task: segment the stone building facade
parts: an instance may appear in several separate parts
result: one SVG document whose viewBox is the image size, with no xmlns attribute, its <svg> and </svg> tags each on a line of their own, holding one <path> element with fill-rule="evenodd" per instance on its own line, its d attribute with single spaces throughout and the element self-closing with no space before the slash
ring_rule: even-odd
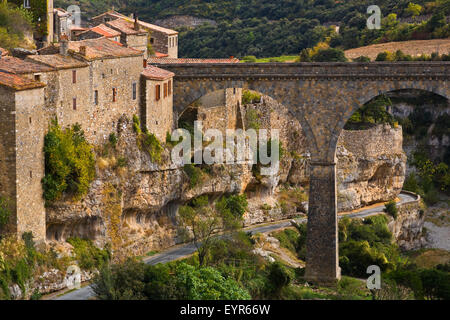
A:
<svg viewBox="0 0 450 320">
<path fill-rule="evenodd" d="M 143 29 L 148 32 L 148 37 L 147 39 L 154 50 L 156 54 L 167 54 L 169 58 L 178 58 L 178 32 L 174 30 L 169 29 L 145 22 L 139 20 L 132 17 L 128 17 L 113 10 L 111 10 L 91 19 L 94 25 L 114 23 L 118 20 L 130 23 L 137 23 L 141 29 Z"/>
<path fill-rule="evenodd" d="M 145 125 L 150 132 L 154 133 L 159 140 L 165 141 L 167 133 L 171 133 L 174 128 L 173 107 L 173 81 L 174 73 L 166 71 L 156 67 L 150 66 L 141 74 L 143 75 L 142 79 L 144 91 L 142 93 L 143 102 L 142 105 L 142 124 Z"/>
<path fill-rule="evenodd" d="M 42 197 L 42 189 L 41 180 L 44 175 L 44 158 L 43 154 L 44 128 L 43 122 L 44 114 L 44 83 L 32 80 L 10 73 L 0 72 L 0 170 L 0 195 L 8 200 L 10 213 L 9 224 L 3 227 L 3 231 L 15 233 L 21 235 L 25 232 L 32 232 L 37 241 L 44 241 L 46 232 L 45 223 L 45 209 Z"/>
<path fill-rule="evenodd" d="M 95 145 L 103 145 L 111 133 L 117 132 L 119 119 L 125 115 L 129 120 L 135 115 L 140 115 L 143 123 L 149 123 L 149 131 L 155 133 L 161 141 L 173 127 L 172 102 L 173 74 L 164 70 L 152 67 L 144 68 L 144 53 L 104 38 L 70 42 L 63 38 L 62 42 L 48 50 L 49 54 L 28 56 L 25 60 L 9 57 L 0 58 L 0 196 L 10 199 L 12 215 L 9 224 L 2 231 L 20 234 L 32 231 L 36 240 L 42 241 L 46 239 L 46 218 L 41 181 L 44 176 L 44 160 L 43 147 L 44 137 L 50 121 L 56 117 L 63 128 L 78 123 L 84 131 L 87 140 Z M 160 100 L 156 101 L 154 94 L 158 85 L 160 89 Z M 145 99 L 141 99 L 142 93 L 148 93 Z"/>
</svg>

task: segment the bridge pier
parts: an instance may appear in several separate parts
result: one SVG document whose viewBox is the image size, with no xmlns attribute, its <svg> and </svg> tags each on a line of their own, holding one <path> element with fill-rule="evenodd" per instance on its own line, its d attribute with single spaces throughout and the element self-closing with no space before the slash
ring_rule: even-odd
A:
<svg viewBox="0 0 450 320">
<path fill-rule="evenodd" d="M 336 282 L 340 278 L 341 274 L 339 265 L 338 244 L 337 194 L 336 191 L 336 163 L 323 162 L 312 162 L 311 167 L 310 193 L 307 229 L 307 246 L 306 269 L 305 277 L 307 281 L 323 284 L 331 284 Z"/>
</svg>

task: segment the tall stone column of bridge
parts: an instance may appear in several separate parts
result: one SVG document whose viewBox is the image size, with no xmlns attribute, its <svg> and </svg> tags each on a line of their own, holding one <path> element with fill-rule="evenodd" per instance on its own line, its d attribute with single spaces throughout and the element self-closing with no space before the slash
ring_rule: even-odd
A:
<svg viewBox="0 0 450 320">
<path fill-rule="evenodd" d="M 204 95 L 214 91 L 230 88 L 241 88 L 254 90 L 271 97 L 285 106 L 300 122 L 308 143 L 308 149 L 311 154 L 311 169 L 307 240 L 306 279 L 317 283 L 333 283 L 341 277 L 338 261 L 337 206 L 336 173 L 336 150 L 338 139 L 347 121 L 358 108 L 381 94 L 402 89 L 415 89 L 430 92 L 450 98 L 450 62 L 406 62 L 404 63 L 312 63 L 290 64 L 184 64 L 160 65 L 160 67 L 174 72 L 174 114 L 181 114 L 183 110 Z"/>
</svg>

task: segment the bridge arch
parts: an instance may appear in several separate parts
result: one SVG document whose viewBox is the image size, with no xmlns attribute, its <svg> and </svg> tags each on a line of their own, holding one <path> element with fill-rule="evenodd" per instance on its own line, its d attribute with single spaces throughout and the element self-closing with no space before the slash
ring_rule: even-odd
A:
<svg viewBox="0 0 450 320">
<path fill-rule="evenodd" d="M 377 88 L 371 88 L 369 92 L 365 93 L 358 98 L 358 102 L 354 102 L 349 108 L 349 112 L 344 115 L 337 124 L 335 128 L 334 133 L 331 137 L 330 143 L 327 154 L 328 154 L 327 158 L 332 159 L 336 156 L 335 155 L 339 138 L 347 122 L 357 110 L 371 101 L 380 96 L 389 94 L 390 93 L 399 92 L 405 90 L 415 90 L 418 92 L 427 92 L 444 98 L 450 102 L 450 93 L 448 87 L 438 86 L 431 86 L 424 82 L 417 83 L 413 83 L 406 85 L 400 85 L 397 83 L 386 83 L 387 88 L 378 91 Z"/>
<path fill-rule="evenodd" d="M 257 91 L 272 98 L 290 109 L 302 126 L 312 158 L 310 169 L 311 174 L 308 222 L 306 277 L 309 281 L 324 282 L 333 282 L 341 276 L 338 261 L 336 168 L 336 145 L 343 128 L 350 117 L 362 105 L 381 94 L 401 89 L 421 89 L 438 94 L 448 99 L 450 95 L 450 62 L 401 62 L 395 63 L 373 62 L 371 63 L 291 63 L 243 64 L 176 64 L 159 66 L 175 73 L 174 86 L 174 107 L 175 113 L 207 93 L 216 90 L 227 88 L 242 88 Z"/>
</svg>

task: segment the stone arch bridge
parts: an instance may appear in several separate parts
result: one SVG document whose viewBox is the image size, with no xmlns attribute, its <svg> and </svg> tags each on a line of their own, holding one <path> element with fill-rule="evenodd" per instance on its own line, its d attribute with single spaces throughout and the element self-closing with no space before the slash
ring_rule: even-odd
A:
<svg viewBox="0 0 450 320">
<path fill-rule="evenodd" d="M 175 73 L 173 89 L 174 99 L 174 113 L 179 114 L 188 106 L 206 94 L 220 89 L 239 88 L 253 90 L 269 96 L 284 105 L 301 122 L 311 155 L 311 170 L 306 271 L 306 278 L 311 281 L 326 282 L 333 282 L 341 276 L 338 262 L 337 211 L 336 180 L 336 150 L 338 139 L 344 126 L 353 113 L 364 104 L 381 94 L 402 89 L 420 89 L 450 98 L 450 62 L 405 62 L 387 63 L 376 62 L 372 63 L 310 63 L 228 64 L 166 64 L 159 66 Z"/>
</svg>

